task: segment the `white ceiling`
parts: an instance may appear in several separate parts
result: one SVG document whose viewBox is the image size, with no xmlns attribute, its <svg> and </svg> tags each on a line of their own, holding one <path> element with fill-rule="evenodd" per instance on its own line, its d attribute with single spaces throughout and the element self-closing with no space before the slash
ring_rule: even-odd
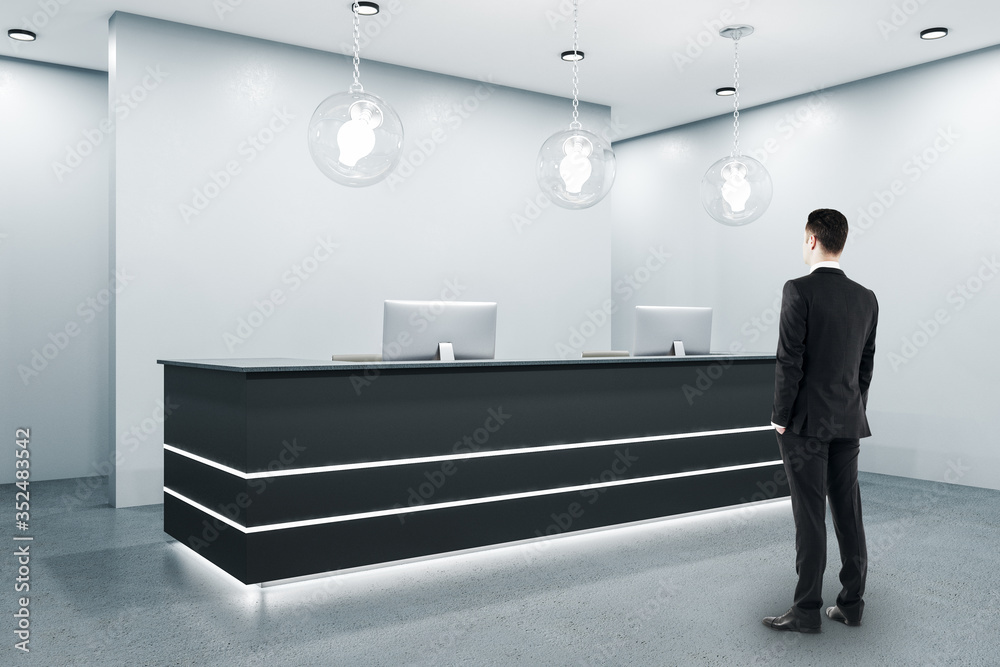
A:
<svg viewBox="0 0 1000 667">
<path fill-rule="evenodd" d="M 580 95 L 588 101 L 609 105 L 624 138 L 728 112 L 733 101 L 715 96 L 715 88 L 732 84 L 733 42 L 717 36 L 719 25 L 745 22 L 757 31 L 741 41 L 741 106 L 752 106 L 987 47 L 1000 43 L 1000 0 L 580 0 L 580 49 L 587 54 L 580 67 Z M 572 0 L 383 0 L 380 16 L 362 18 L 362 28 L 377 34 L 362 44 L 364 58 L 563 96 L 571 96 L 571 65 L 558 59 L 559 52 L 572 48 Z M 31 0 L 1 0 L 0 28 L 28 27 L 39 34 L 36 43 L 18 43 L 4 37 L 0 54 L 24 59 L 107 70 L 107 19 L 116 10 L 339 53 L 351 43 L 351 0 Z M 952 33 L 941 41 L 920 41 L 919 30 L 938 25 L 948 26 Z"/>
</svg>

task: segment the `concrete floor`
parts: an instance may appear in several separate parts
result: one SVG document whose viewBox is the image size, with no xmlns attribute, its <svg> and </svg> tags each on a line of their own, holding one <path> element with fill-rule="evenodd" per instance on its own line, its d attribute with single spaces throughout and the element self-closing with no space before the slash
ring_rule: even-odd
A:
<svg viewBox="0 0 1000 667">
<path fill-rule="evenodd" d="M 788 609 L 794 584 L 793 526 L 788 500 L 388 567 L 268 588 L 242 586 L 162 533 L 162 506 L 109 509 L 104 479 L 32 482 L 31 654 L 13 648 L 16 557 L 0 557 L 7 640 L 0 650 L 0 664 L 83 665 L 631 665 L 1000 665 L 1000 492 L 863 473 L 861 481 L 871 561 L 863 627 L 851 628 L 827 621 L 820 635 L 780 633 L 764 628 L 759 619 Z M 13 508 L 15 487 L 0 486 L 0 505 Z M 835 569 L 827 573 L 825 593 L 833 601 L 838 588 Z M 839 563 L 831 525 L 830 564 Z"/>
</svg>

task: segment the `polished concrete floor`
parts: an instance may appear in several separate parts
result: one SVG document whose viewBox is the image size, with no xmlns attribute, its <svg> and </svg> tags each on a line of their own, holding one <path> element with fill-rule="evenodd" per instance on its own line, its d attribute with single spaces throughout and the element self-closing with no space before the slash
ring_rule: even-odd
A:
<svg viewBox="0 0 1000 667">
<path fill-rule="evenodd" d="M 12 545 L 0 562 L 7 639 L 0 651 L 0 664 L 79 665 L 569 665 L 1000 665 L 1000 492 L 863 473 L 862 490 L 871 559 L 864 626 L 854 629 L 827 621 L 820 635 L 781 634 L 763 627 L 760 618 L 787 610 L 794 584 L 792 523 L 788 500 L 754 506 L 346 574 L 313 581 L 266 588 L 244 586 L 205 563 L 162 532 L 162 506 L 109 509 L 104 479 L 32 482 L 30 655 L 14 649 L 16 556 Z M 0 486 L 0 505 L 13 509 L 15 488 Z M 832 601 L 838 588 L 835 569 L 827 574 L 826 593 Z M 837 563 L 835 544 L 830 544 L 830 563 Z"/>
</svg>

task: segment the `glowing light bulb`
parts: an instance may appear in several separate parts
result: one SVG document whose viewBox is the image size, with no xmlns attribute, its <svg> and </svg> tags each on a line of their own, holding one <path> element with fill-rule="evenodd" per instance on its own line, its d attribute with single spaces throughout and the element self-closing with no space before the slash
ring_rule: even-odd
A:
<svg viewBox="0 0 1000 667">
<path fill-rule="evenodd" d="M 375 146 L 376 140 L 374 130 L 381 125 L 383 117 L 379 107 L 367 101 L 358 101 L 351 105 L 350 110 L 351 119 L 342 125 L 337 134 L 337 144 L 340 151 L 339 162 L 346 167 L 355 167 L 358 161 L 371 153 Z"/>
<path fill-rule="evenodd" d="M 592 168 L 589 157 L 593 152 L 594 146 L 586 137 L 575 135 L 567 139 L 562 146 L 565 156 L 561 161 L 559 167 L 559 174 L 565 184 L 566 191 L 571 194 L 579 194 L 592 173 Z"/>
<path fill-rule="evenodd" d="M 331 95 L 319 104 L 310 119 L 307 132 L 307 140 L 310 154 L 315 164 L 324 175 L 339 184 L 351 187 L 365 187 L 381 181 L 387 177 L 398 163 L 402 152 L 403 128 L 398 116 L 391 106 L 379 97 L 362 91 L 359 87 Z"/>
<path fill-rule="evenodd" d="M 571 128 L 552 135 L 541 145 L 536 163 L 536 177 L 541 190 L 558 206 L 569 209 L 582 209 L 591 207 L 603 199 L 610 189 L 614 181 L 616 162 L 613 150 L 604 138 L 578 127 Z"/>
<path fill-rule="evenodd" d="M 725 181 L 721 189 L 722 197 L 734 213 L 741 213 L 746 209 L 746 204 L 752 193 L 751 184 L 746 180 L 747 172 L 747 166 L 735 160 L 722 167 L 722 175 Z"/>
<path fill-rule="evenodd" d="M 766 169 L 758 160 L 746 155 L 728 155 L 714 162 L 703 177 L 700 189 L 702 203 L 707 213 L 716 221 L 729 226 L 741 226 L 754 221 L 761 217 L 768 208 L 772 197 L 772 181 Z"/>
</svg>

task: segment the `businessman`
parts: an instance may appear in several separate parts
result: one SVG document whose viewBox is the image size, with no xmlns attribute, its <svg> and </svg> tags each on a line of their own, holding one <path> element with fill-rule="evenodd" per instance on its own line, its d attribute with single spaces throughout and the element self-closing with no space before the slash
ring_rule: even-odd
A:
<svg viewBox="0 0 1000 667">
<path fill-rule="evenodd" d="M 867 555 L 860 494 L 857 477 L 860 438 L 871 436 L 866 415 L 867 396 L 873 369 L 878 306 L 874 293 L 847 277 L 838 264 L 848 233 L 847 219 L 838 211 L 821 208 L 809 214 L 805 228 L 803 258 L 810 268 L 809 275 L 786 282 L 783 287 L 772 418 L 788 481 L 796 533 L 796 570 L 798 579 L 792 607 L 782 616 L 763 618 L 763 623 L 772 629 L 812 633 L 820 632 L 822 609 L 822 585 L 827 555 L 826 504 L 828 500 L 841 556 L 840 580 L 843 585 L 834 605 L 826 609 L 826 617 L 850 626 L 860 625 L 864 607 Z"/>
</svg>

